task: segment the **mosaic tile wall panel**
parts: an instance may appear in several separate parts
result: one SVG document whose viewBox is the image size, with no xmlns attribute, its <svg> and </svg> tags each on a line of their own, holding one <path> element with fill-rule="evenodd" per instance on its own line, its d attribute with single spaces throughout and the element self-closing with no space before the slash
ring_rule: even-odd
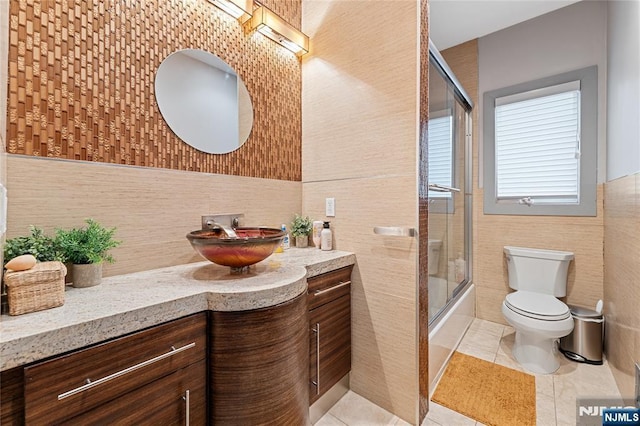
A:
<svg viewBox="0 0 640 426">
<path fill-rule="evenodd" d="M 260 34 L 245 32 L 237 21 L 204 0 L 11 1 L 10 20 L 7 148 L 9 153 L 52 157 L 286 180 L 301 180 L 301 63 L 293 54 Z M 163 59 L 171 53 L 182 48 L 200 48 L 214 53 L 233 67 L 248 88 L 254 107 L 254 125 L 250 137 L 241 148 L 229 154 L 217 155 L 203 153 L 182 142 L 168 127 L 160 114 L 154 95 L 155 72 Z M 299 29 L 301 12 L 300 0 L 271 0 L 263 2 Z"/>
</svg>

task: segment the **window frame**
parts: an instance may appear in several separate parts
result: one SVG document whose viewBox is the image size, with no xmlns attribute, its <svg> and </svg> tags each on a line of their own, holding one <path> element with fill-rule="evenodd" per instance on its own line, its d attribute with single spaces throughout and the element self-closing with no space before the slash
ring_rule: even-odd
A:
<svg viewBox="0 0 640 426">
<path fill-rule="evenodd" d="M 483 97 L 483 144 L 484 166 L 484 214 L 519 215 L 574 216 L 596 216 L 597 212 L 596 198 L 597 194 L 597 136 L 598 82 L 597 65 L 565 73 L 486 92 Z M 498 200 L 496 196 L 495 129 L 495 111 L 496 99 L 536 90 L 543 92 L 546 88 L 572 82 L 580 81 L 580 130 L 579 203 L 571 204 L 535 203 L 535 196 L 533 205 L 519 204 L 517 199 Z"/>
</svg>

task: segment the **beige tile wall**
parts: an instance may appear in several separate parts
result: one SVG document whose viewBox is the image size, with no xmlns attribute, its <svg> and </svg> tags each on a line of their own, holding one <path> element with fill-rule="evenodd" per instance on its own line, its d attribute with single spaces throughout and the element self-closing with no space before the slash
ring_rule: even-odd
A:
<svg viewBox="0 0 640 426">
<path fill-rule="evenodd" d="M 634 362 L 640 362 L 640 310 L 638 306 L 640 299 L 640 173 L 605 183 L 604 245 L 605 249 L 604 266 L 604 294 L 606 319 L 605 348 L 609 362 L 622 395 L 630 397 L 634 395 Z"/>
<path fill-rule="evenodd" d="M 510 245 L 572 251 L 576 256 L 570 267 L 570 271 L 566 301 L 573 304 L 593 307 L 597 301 L 603 297 L 603 240 L 604 236 L 603 195 L 603 185 L 598 185 L 597 200 L 597 217 L 554 217 L 532 216 L 487 215 L 483 214 L 483 190 L 478 183 L 479 134 L 478 111 L 482 94 L 478 93 L 478 60 L 477 39 L 446 50 L 441 53 L 474 102 L 473 160 L 473 280 L 477 287 L 477 316 L 483 319 L 506 324 L 501 311 L 501 303 L 509 291 L 507 271 L 503 253 L 503 246 Z"/>
<path fill-rule="evenodd" d="M 477 228 L 474 279 L 477 285 L 477 317 L 506 324 L 501 311 L 501 303 L 509 291 L 506 264 L 503 253 L 503 246 L 508 245 L 570 251 L 575 253 L 575 260 L 570 264 L 566 302 L 593 308 L 598 300 L 603 298 L 603 185 L 598 185 L 597 217 L 555 217 L 484 215 L 481 210 L 478 214 L 478 220 L 474 224 Z M 475 200 L 477 208 L 482 209 L 482 190 L 478 190 Z"/>
<path fill-rule="evenodd" d="M 355 252 L 359 261 L 353 276 L 352 372 L 350 385 L 352 390 L 409 422 L 415 423 L 417 411 L 416 322 L 416 239 L 377 236 L 372 233 L 374 226 L 417 226 L 416 164 L 418 96 L 417 65 L 418 56 L 417 1 L 324 1 L 304 0 L 303 5 L 303 29 L 312 39 L 311 53 L 303 61 L 303 212 L 316 219 L 324 219 L 325 197 L 336 197 L 336 217 L 331 219 L 335 248 Z"/>
<path fill-rule="evenodd" d="M 278 226 L 282 223 L 289 223 L 294 213 L 300 212 L 302 184 L 297 182 L 125 166 L 76 161 L 37 158 L 13 155 L 7 155 L 9 200 L 7 238 L 27 234 L 29 225 L 37 225 L 50 232 L 59 227 L 81 227 L 85 218 L 93 218 L 107 227 L 117 227 L 116 237 L 124 243 L 112 251 L 117 263 L 104 267 L 105 276 L 134 272 L 202 260 L 193 250 L 185 237 L 188 232 L 200 228 L 201 215 L 211 213 L 245 213 L 245 225 L 261 225 Z"/>
</svg>

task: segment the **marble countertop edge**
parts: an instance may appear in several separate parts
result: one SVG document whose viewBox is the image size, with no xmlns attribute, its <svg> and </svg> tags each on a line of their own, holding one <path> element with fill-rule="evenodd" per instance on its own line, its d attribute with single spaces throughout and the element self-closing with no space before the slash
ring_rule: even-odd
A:
<svg viewBox="0 0 640 426">
<path fill-rule="evenodd" d="M 311 249 L 291 249 L 263 261 L 252 274 L 241 277 L 229 277 L 226 269 L 207 262 L 200 262 L 104 278 L 101 285 L 86 289 L 67 288 L 66 303 L 60 307 L 18 316 L 2 315 L 0 323 L 0 371 L 26 364 L 111 339 L 198 312 L 207 311 L 240 311 L 264 308 L 286 302 L 305 292 L 307 288 L 306 278 L 355 264 L 354 253 L 334 251 L 326 252 Z"/>
</svg>

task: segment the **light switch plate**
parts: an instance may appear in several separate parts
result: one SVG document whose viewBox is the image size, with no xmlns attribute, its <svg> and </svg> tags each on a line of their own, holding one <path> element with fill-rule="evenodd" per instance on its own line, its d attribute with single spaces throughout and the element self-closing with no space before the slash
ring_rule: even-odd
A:
<svg viewBox="0 0 640 426">
<path fill-rule="evenodd" d="M 335 217 L 335 198 L 326 198 L 325 203 L 325 215 L 328 217 Z"/>
</svg>

